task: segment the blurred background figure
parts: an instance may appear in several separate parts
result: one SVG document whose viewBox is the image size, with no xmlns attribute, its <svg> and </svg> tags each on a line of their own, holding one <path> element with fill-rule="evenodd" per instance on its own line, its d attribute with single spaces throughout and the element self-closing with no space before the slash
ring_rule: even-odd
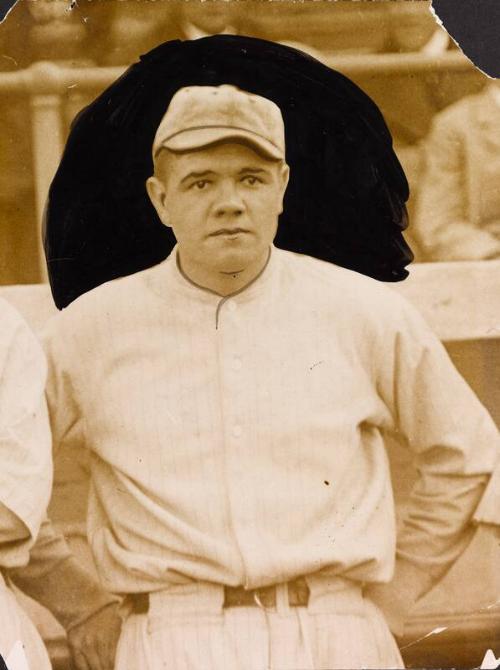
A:
<svg viewBox="0 0 500 670">
<path fill-rule="evenodd" d="M 456 261 L 500 258 L 500 80 L 491 80 L 481 93 L 469 96 L 450 106 L 435 116 L 425 144 L 424 170 L 420 186 L 413 225 L 414 233 L 421 248 L 424 260 Z"/>
<path fill-rule="evenodd" d="M 399 3 L 386 3 L 386 10 L 389 21 L 389 36 L 386 46 L 388 51 L 407 52 L 418 52 L 437 55 L 454 45 L 447 32 L 438 24 L 430 11 L 422 11 L 422 6 L 417 3 L 403 3 L 402 9 Z"/>
<path fill-rule="evenodd" d="M 196 39 L 216 34 L 244 34 L 254 36 L 259 32 L 258 26 L 242 12 L 242 3 L 225 0 L 206 0 L 205 2 L 180 0 L 172 0 L 168 2 L 151 3 L 146 9 L 143 2 L 112 3 L 112 7 L 102 7 L 101 12 L 102 26 L 95 29 L 94 36 L 95 59 L 107 65 L 116 65 L 129 64 L 158 44 L 173 39 Z M 106 41 L 108 48 L 104 53 L 102 46 L 103 29 L 106 25 Z"/>
</svg>

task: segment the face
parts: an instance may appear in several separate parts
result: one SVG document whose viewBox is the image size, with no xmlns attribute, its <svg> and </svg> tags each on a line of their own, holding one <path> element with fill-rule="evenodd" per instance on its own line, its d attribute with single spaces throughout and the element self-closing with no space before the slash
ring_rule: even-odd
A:
<svg viewBox="0 0 500 670">
<path fill-rule="evenodd" d="M 182 19 L 209 33 L 216 33 L 224 31 L 231 23 L 233 11 L 232 6 L 233 3 L 226 0 L 209 0 L 202 3 L 196 2 L 183 2 L 181 6 Z"/>
<path fill-rule="evenodd" d="M 176 154 L 163 150 L 157 159 L 156 174 L 147 181 L 148 192 L 162 222 L 171 228 L 177 240 L 180 258 L 183 268 L 193 267 L 209 272 L 235 273 L 243 271 L 266 256 L 277 231 L 278 217 L 282 210 L 283 198 L 288 179 L 288 167 L 285 163 L 266 160 L 247 146 L 236 144 L 220 144 L 200 151 Z"/>
</svg>

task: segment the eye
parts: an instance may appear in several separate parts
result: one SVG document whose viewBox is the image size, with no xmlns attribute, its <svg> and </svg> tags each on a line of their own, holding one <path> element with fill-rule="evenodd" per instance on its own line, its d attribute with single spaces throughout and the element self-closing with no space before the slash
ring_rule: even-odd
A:
<svg viewBox="0 0 500 670">
<path fill-rule="evenodd" d="M 202 179 L 197 181 L 192 184 L 190 188 L 197 190 L 205 190 L 209 183 L 210 183 L 209 180 Z"/>
<path fill-rule="evenodd" d="M 242 178 L 242 182 L 251 186 L 253 186 L 262 183 L 262 179 L 253 175 L 247 175 Z"/>
</svg>

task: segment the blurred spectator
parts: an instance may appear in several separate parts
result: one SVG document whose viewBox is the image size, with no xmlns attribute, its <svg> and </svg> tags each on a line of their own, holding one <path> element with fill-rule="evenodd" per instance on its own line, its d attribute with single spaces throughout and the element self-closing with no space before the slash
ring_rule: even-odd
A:
<svg viewBox="0 0 500 670">
<path fill-rule="evenodd" d="M 215 34 L 230 34 L 245 33 L 248 25 L 246 20 L 243 27 L 242 17 L 238 10 L 237 3 L 227 2 L 227 0 L 210 0 L 203 3 L 184 2 L 176 6 L 176 10 L 173 15 L 173 20 L 177 23 L 178 33 L 184 39 L 196 39 Z"/>
<path fill-rule="evenodd" d="M 101 50 L 105 44 L 105 53 L 95 53 L 95 59 L 108 65 L 124 65 L 137 60 L 141 54 L 146 52 L 158 44 L 172 39 L 195 39 L 215 34 L 242 34 L 255 36 L 258 31 L 254 22 L 244 11 L 242 3 L 223 0 L 207 0 L 203 2 L 189 0 L 175 1 L 169 2 L 148 3 L 147 9 L 142 2 L 114 3 L 107 15 L 109 22 L 106 41 L 101 41 L 98 30 L 95 34 L 95 48 Z"/>
<path fill-rule="evenodd" d="M 431 11 L 428 2 L 393 2 L 385 4 L 388 19 L 390 26 L 390 36 L 386 46 L 388 51 L 408 52 L 417 51 L 433 55 L 437 55 L 447 50 L 452 44 L 447 32 L 439 25 Z"/>
<path fill-rule="evenodd" d="M 70 0 L 35 0 L 27 3 L 29 10 L 34 22 L 29 34 L 30 46 L 35 60 L 52 60 L 65 63 L 70 66 L 78 61 L 86 61 L 84 45 L 86 37 L 85 25 L 81 20 L 76 3 L 73 5 Z"/>
<path fill-rule="evenodd" d="M 415 215 L 414 230 L 424 255 L 424 260 L 474 260 L 500 258 L 500 81 L 492 80 L 481 93 L 466 97 L 437 114 L 426 142 L 424 171 L 420 186 Z"/>
<path fill-rule="evenodd" d="M 92 57 L 96 62 L 106 65 L 125 65 L 131 63 L 158 44 L 173 39 L 195 39 L 214 34 L 240 34 L 278 41 L 301 49 L 317 57 L 327 53 L 371 53 L 384 50 L 391 29 L 387 20 L 388 9 L 378 3 L 369 4 L 361 11 L 350 3 L 298 3 L 287 1 L 276 3 L 264 3 L 259 0 L 173 0 L 167 2 L 150 2 L 139 0 L 135 2 L 82 3 L 82 12 L 87 15 Z"/>
</svg>

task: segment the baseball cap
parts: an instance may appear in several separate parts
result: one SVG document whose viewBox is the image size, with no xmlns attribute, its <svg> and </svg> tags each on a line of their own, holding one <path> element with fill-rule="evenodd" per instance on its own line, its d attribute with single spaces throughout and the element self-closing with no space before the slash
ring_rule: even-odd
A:
<svg viewBox="0 0 500 670">
<path fill-rule="evenodd" d="M 242 90 L 234 86 L 225 84 L 218 86 L 190 86 L 179 89 L 173 96 L 156 132 L 153 144 L 153 160 L 163 147 L 175 152 L 180 152 L 200 149 L 219 142 L 233 140 L 243 142 L 253 147 L 260 153 L 272 159 L 285 159 L 285 149 L 284 124 L 280 108 L 269 99 Z"/>
</svg>

